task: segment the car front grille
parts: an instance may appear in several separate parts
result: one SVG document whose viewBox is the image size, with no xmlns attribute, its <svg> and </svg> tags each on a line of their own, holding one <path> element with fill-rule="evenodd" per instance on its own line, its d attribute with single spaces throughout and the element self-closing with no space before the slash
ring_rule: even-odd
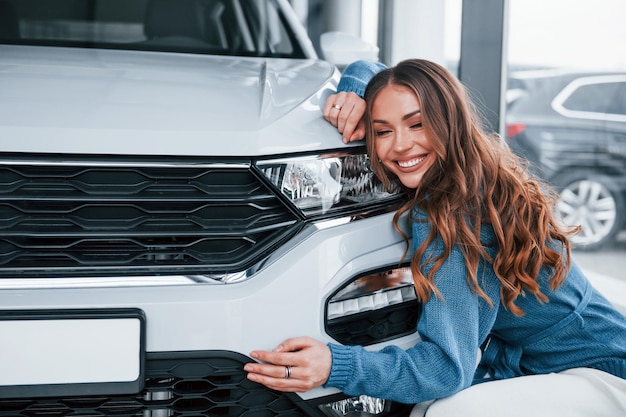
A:
<svg viewBox="0 0 626 417">
<path fill-rule="evenodd" d="M 98 416 L 135 417 L 164 417 L 168 416 L 211 417 L 295 417 L 319 414 L 314 408 L 305 413 L 308 408 L 297 396 L 270 390 L 247 379 L 242 366 L 251 359 L 233 352 L 210 351 L 200 352 L 147 353 L 145 389 L 134 395 L 99 396 L 95 395 L 58 398 L 40 398 L 35 391 L 33 398 L 17 399 L 0 399 L 0 417 L 94 417 Z"/>
<path fill-rule="evenodd" d="M 108 160 L 58 157 L 39 160 L 4 159 L 0 164 L 0 276 L 36 277 L 41 276 L 76 276 L 166 274 L 212 274 L 240 272 L 256 264 L 296 233 L 303 223 L 255 173 L 249 161 L 233 161 L 227 164 L 209 160 Z"/>
</svg>

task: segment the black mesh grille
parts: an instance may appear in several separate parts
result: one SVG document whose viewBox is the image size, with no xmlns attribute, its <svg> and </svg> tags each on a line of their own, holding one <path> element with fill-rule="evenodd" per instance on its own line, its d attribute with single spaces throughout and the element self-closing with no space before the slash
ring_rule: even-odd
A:
<svg viewBox="0 0 626 417">
<path fill-rule="evenodd" d="M 294 395 L 273 391 L 248 380 L 242 366 L 251 360 L 244 356 L 231 352 L 194 352 L 183 354 L 148 354 L 145 389 L 137 395 L 89 396 L 58 398 L 40 398 L 8 400 L 0 400 L 0 416 L 25 417 L 94 417 L 98 416 L 145 417 L 187 416 L 192 417 L 295 417 L 318 414 L 311 409 L 307 414 L 296 404 L 302 401 Z"/>
<path fill-rule="evenodd" d="M 224 273 L 241 271 L 253 265 L 297 232 L 302 224 L 296 215 L 246 167 L 250 164 L 215 165 L 208 161 L 106 161 L 82 159 L 53 164 L 37 161 L 5 161 L 0 164 L 0 276 L 15 276 L 18 270 L 25 276 L 128 274 Z"/>
</svg>

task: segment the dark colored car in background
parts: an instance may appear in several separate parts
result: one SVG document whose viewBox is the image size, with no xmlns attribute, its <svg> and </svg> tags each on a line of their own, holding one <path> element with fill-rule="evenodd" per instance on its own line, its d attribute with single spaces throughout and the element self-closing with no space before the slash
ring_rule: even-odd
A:
<svg viewBox="0 0 626 417">
<path fill-rule="evenodd" d="M 577 249 L 594 250 L 613 242 L 616 236 L 626 225 L 626 73 L 576 73 L 551 70 L 513 72 L 509 77 L 506 137 L 511 149 L 527 159 L 533 172 L 553 185 L 560 196 L 557 211 L 567 225 L 582 225 L 581 232 L 572 239 Z"/>
</svg>

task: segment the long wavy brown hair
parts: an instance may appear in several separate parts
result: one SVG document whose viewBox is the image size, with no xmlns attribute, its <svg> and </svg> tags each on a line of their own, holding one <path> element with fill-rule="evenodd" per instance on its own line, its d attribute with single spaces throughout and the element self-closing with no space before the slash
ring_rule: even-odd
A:
<svg viewBox="0 0 626 417">
<path fill-rule="evenodd" d="M 570 265 L 570 245 L 568 237 L 575 229 L 566 229 L 556 221 L 552 211 L 557 196 L 548 185 L 529 174 L 526 161 L 516 156 L 497 135 L 487 134 L 478 112 L 463 85 L 444 67 L 426 60 L 410 59 L 402 62 L 377 74 L 369 83 L 365 93 L 366 107 L 365 119 L 367 144 L 373 170 L 388 189 L 399 183 L 398 178 L 383 166 L 376 153 L 374 130 L 371 121 L 372 106 L 381 89 L 391 84 L 406 87 L 415 94 L 421 106 L 423 128 L 436 154 L 436 162 L 425 174 L 419 189 L 405 189 L 409 197 L 393 218 L 394 227 L 404 238 L 409 251 L 408 239 L 399 226 L 401 216 L 408 212 L 409 221 L 419 221 L 411 215 L 415 207 L 425 212 L 431 228 L 429 236 L 417 246 L 411 264 L 417 295 L 422 302 L 428 301 L 432 293 L 441 296 L 434 282 L 435 274 L 450 254 L 455 244 L 462 252 L 468 272 L 467 283 L 473 291 L 493 306 L 493 302 L 480 287 L 477 278 L 478 264 L 484 259 L 491 263 L 500 283 L 500 296 L 504 305 L 518 317 L 524 313 L 515 303 L 518 296 L 530 293 L 543 302 L 549 301 L 537 281 L 541 268 L 550 270 L 550 289 L 555 290 L 564 282 Z M 496 240 L 487 244 L 497 245 L 498 251 L 494 258 L 488 254 L 479 236 L 482 225 L 491 225 Z M 429 245 L 439 237 L 445 247 L 440 255 L 423 259 Z M 431 267 L 426 276 L 422 271 L 429 263 Z"/>
</svg>

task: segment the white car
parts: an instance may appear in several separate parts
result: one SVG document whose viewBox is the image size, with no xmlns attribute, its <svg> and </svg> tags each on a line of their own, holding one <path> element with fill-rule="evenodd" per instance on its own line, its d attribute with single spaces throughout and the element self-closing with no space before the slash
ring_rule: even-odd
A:
<svg viewBox="0 0 626 417">
<path fill-rule="evenodd" d="M 282 416 L 403 415 L 407 407 L 371 398 L 348 398 L 337 390 L 320 388 L 300 394 L 277 393 L 247 380 L 243 367 L 252 349 L 271 349 L 288 337 L 307 335 L 329 342 L 365 345 L 375 349 L 390 343 L 408 348 L 419 339 L 415 331 L 420 312 L 406 264 L 399 263 L 406 245 L 391 223 L 399 196 L 383 190 L 371 172 L 363 144 L 343 145 L 338 132 L 320 114 L 325 98 L 335 90 L 340 73 L 332 63 L 319 59 L 287 0 L 0 0 L 0 410 L 11 415 L 228 416 Z"/>
</svg>

